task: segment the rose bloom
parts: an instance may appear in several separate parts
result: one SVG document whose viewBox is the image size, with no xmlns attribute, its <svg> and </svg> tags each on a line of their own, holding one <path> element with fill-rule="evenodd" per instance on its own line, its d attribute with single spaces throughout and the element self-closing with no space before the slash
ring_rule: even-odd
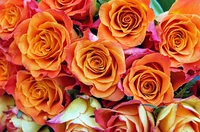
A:
<svg viewBox="0 0 200 132">
<path fill-rule="evenodd" d="M 124 132 L 148 132 L 152 131 L 154 126 L 155 126 L 154 121 L 153 115 L 150 112 L 146 111 L 145 110 L 140 101 L 136 100 L 130 100 L 132 101 L 124 102 L 118 105 L 111 109 L 107 108 L 101 108 L 96 110 L 95 113 L 95 118 L 97 122 L 98 123 L 102 126 L 105 132 L 119 132 L 117 131 Z"/>
<path fill-rule="evenodd" d="M 26 69 L 30 70 L 31 74 L 35 77 L 41 77 L 46 76 L 53 77 L 57 76 L 61 69 L 61 63 L 65 60 L 66 56 L 66 52 L 65 48 L 70 44 L 75 34 L 74 35 L 73 27 L 71 19 L 62 12 L 57 11 L 53 10 L 47 10 L 49 11 L 40 12 L 36 14 L 31 18 L 24 21 L 19 25 L 15 32 L 16 38 L 15 42 L 13 42 L 9 51 L 9 53 L 13 51 L 15 56 L 21 55 L 21 59 L 18 57 L 16 61 L 22 61 L 23 67 L 24 65 Z"/>
<path fill-rule="evenodd" d="M 164 15 L 163 14 L 157 18 L 160 23 L 158 26 L 158 32 L 160 36 L 161 40 L 161 42 L 159 45 L 159 52 L 163 54 L 164 55 L 169 56 L 171 61 L 171 66 L 176 67 L 182 66 L 183 64 L 187 63 L 191 63 L 195 62 L 199 60 L 200 52 L 200 39 L 199 41 L 200 35 L 200 25 L 199 20 L 200 22 L 199 11 L 199 6 L 197 6 L 199 2 L 198 0 L 195 0 L 192 2 L 188 0 L 183 1 L 179 0 L 177 0 L 173 5 L 169 11 L 169 13 Z"/>
<path fill-rule="evenodd" d="M 151 104 L 157 106 L 161 104 L 162 103 L 168 103 L 172 102 L 174 95 L 174 91 L 172 85 L 170 81 L 170 63 L 169 58 L 162 55 L 163 54 L 156 53 L 152 53 L 150 54 L 144 56 L 144 57 L 133 62 L 132 66 L 129 70 L 122 83 L 123 83 L 123 88 L 126 95 L 135 97 L 133 98 L 139 100 L 144 104 Z"/>
<path fill-rule="evenodd" d="M 153 10 L 149 8 L 150 0 L 119 0 L 121 1 L 115 0 L 110 0 L 110 1 L 100 6 L 99 15 L 101 22 L 101 23 L 98 29 L 98 35 L 100 38 L 104 38 L 109 40 L 116 41 L 121 43 L 124 49 L 125 49 L 136 46 L 141 44 L 145 38 L 146 32 L 147 29 L 150 22 L 154 20 L 154 15 Z"/>
<path fill-rule="evenodd" d="M 94 111 L 97 109 L 101 108 L 101 106 L 100 104 L 95 98 L 87 96 L 88 95 L 82 95 L 72 101 L 61 114 L 59 114 L 55 117 L 47 122 L 52 123 L 58 123 L 56 124 L 66 123 L 66 125 L 65 132 L 77 131 L 82 132 L 82 131 L 87 132 L 97 132 L 101 130 L 103 128 L 96 123 L 94 115 Z"/>
<path fill-rule="evenodd" d="M 199 31 L 200 27 L 199 20 L 200 22 L 200 17 L 196 15 L 193 15 L 171 14 L 169 15 L 163 19 L 159 26 L 159 33 L 161 34 L 161 38 L 162 40 L 160 45 L 159 43 L 159 52 L 164 55 L 169 56 L 173 67 L 177 67 L 181 66 L 186 63 L 191 63 L 199 60 L 199 58 L 200 52 L 199 54 L 200 47 L 200 43 L 199 39 L 200 35 Z"/>
<path fill-rule="evenodd" d="M 5 123 L 6 121 L 7 131 L 10 132 L 38 132 L 38 131 L 42 126 L 33 121 L 32 118 L 22 113 L 20 114 L 22 115 L 18 116 L 18 112 L 19 112 L 17 108 L 16 107 L 4 113 L 7 114 Z"/>
<path fill-rule="evenodd" d="M 1 72 L 0 77 L 0 96 L 4 94 L 5 90 L 5 87 L 9 79 L 12 74 L 16 74 L 17 68 L 17 67 L 7 60 L 7 59 L 6 55 L 4 51 L 0 49 L 0 74 Z"/>
<path fill-rule="evenodd" d="M 2 95 L 4 93 L 5 89 L 5 85 L 6 85 L 8 80 L 10 76 L 10 72 L 11 68 L 10 66 L 11 66 L 9 62 L 7 60 L 4 54 L 3 50 L 0 49 L 0 74 L 1 72 L 0 77 L 0 95 Z"/>
<path fill-rule="evenodd" d="M 73 21 L 74 19 L 74 24 L 78 25 L 82 27 L 91 25 L 93 22 L 93 17 L 97 12 L 96 4 L 96 0 L 72 0 L 68 1 L 54 0 L 41 0 L 39 4 L 39 9 L 43 10 L 50 9 L 62 10 L 63 11 L 69 16 L 70 16 Z"/>
<path fill-rule="evenodd" d="M 10 110 L 13 105 L 14 107 L 14 100 L 12 96 L 7 95 L 3 95 L 1 96 L 0 97 L 0 131 L 3 132 L 4 129 L 6 129 L 6 120 L 7 116 L 6 111 Z"/>
<path fill-rule="evenodd" d="M 14 78 L 8 82 L 10 84 L 6 86 L 7 90 L 7 93 L 12 94 L 15 100 L 16 105 L 18 109 L 25 113 L 27 115 L 32 117 L 36 123 L 40 124 L 44 124 L 47 119 L 52 118 L 61 112 L 64 108 L 67 102 L 67 96 L 64 90 L 66 79 L 66 77 L 60 74 L 55 78 L 51 78 L 45 77 L 41 80 L 37 80 L 27 71 L 22 70 L 17 72 L 16 78 L 12 77 Z"/>
<path fill-rule="evenodd" d="M 4 40 L 7 40 L 13 36 L 13 32 L 20 23 L 26 19 L 31 17 L 36 11 L 35 9 L 37 8 L 37 2 L 34 0 L 1 0 L 0 5 L 0 38 Z"/>
<path fill-rule="evenodd" d="M 162 132 L 178 132 L 182 131 L 193 132 L 199 132 L 200 130 L 200 111 L 199 106 L 200 102 L 199 98 L 192 96 L 188 98 L 183 100 L 183 101 L 172 103 L 161 110 L 158 115 L 156 123 L 156 127 Z"/>
<path fill-rule="evenodd" d="M 124 95 L 122 91 L 118 88 L 117 83 L 119 82 L 120 76 L 121 74 L 125 72 L 125 60 L 123 50 L 120 44 L 111 42 L 112 41 L 104 40 L 98 40 L 93 42 L 89 40 L 85 39 L 81 39 L 71 44 L 69 49 L 67 49 L 68 56 L 67 56 L 66 60 L 69 65 L 69 68 L 72 72 L 79 80 L 85 84 L 90 86 L 91 90 L 90 89 L 91 94 L 99 98 L 103 98 L 109 100 L 116 101 L 121 99 Z"/>
</svg>

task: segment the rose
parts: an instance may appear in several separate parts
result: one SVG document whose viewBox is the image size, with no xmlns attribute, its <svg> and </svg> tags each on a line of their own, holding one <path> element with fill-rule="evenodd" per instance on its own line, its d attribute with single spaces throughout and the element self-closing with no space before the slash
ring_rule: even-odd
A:
<svg viewBox="0 0 200 132">
<path fill-rule="evenodd" d="M 5 112 L 9 110 L 13 105 L 14 107 L 14 100 L 12 96 L 5 95 L 1 95 L 3 96 L 0 96 L 0 131 L 2 132 L 6 127 L 6 121 L 5 123 L 7 115 L 6 114 Z"/>
<path fill-rule="evenodd" d="M 94 98 L 90 97 L 86 95 L 83 95 L 73 100 L 62 113 L 57 115 L 57 116 L 47 122 L 50 123 L 66 123 L 66 127 L 65 131 L 67 132 L 72 131 L 87 131 L 96 132 L 97 130 L 101 130 L 101 127 L 96 123 L 94 115 L 94 111 L 97 109 L 101 108 L 101 106 L 99 102 Z"/>
<path fill-rule="evenodd" d="M 16 73 L 17 69 L 16 69 L 17 67 L 8 61 L 6 55 L 4 51 L 0 49 L 0 74 L 1 72 L 0 77 L 0 96 L 4 94 L 5 90 L 5 86 L 7 83 L 11 75 Z"/>
<path fill-rule="evenodd" d="M 82 27 L 91 25 L 93 22 L 93 17 L 97 12 L 96 4 L 96 0 L 73 0 L 69 1 L 51 0 L 41 0 L 39 4 L 39 8 L 42 10 L 51 9 L 55 9 L 64 11 L 67 15 L 71 17 L 72 20 L 74 20 L 74 24 L 76 24 Z"/>
<path fill-rule="evenodd" d="M 36 11 L 35 10 L 37 7 L 37 2 L 34 0 L 28 0 L 30 1 L 24 0 L 1 0 L 0 5 L 0 38 L 4 40 L 7 40 L 13 36 L 13 32 L 20 23 L 26 19 L 31 17 Z"/>
<path fill-rule="evenodd" d="M 70 45 L 70 46 L 67 50 L 68 55 L 66 59 L 67 63 L 69 64 L 69 68 L 76 77 L 82 82 L 87 85 L 91 87 L 91 91 L 90 89 L 91 94 L 97 97 L 102 98 L 109 100 L 115 101 L 120 100 L 123 96 L 124 95 L 122 91 L 118 88 L 117 83 L 119 82 L 120 76 L 121 74 L 125 72 L 125 61 L 124 54 L 122 48 L 118 43 L 114 43 L 110 41 L 104 40 L 98 40 L 93 42 L 89 40 L 85 39 L 80 39 L 82 40 L 78 40 Z"/>
<path fill-rule="evenodd" d="M 144 57 L 133 62 L 132 67 L 127 71 L 130 71 L 126 74 L 124 79 L 122 83 L 123 85 L 124 93 L 129 96 L 133 96 L 135 100 L 136 99 L 139 100 L 144 104 L 151 104 L 157 106 L 161 104 L 162 103 L 170 103 L 173 99 L 173 93 L 174 91 L 172 85 L 170 81 L 170 63 L 169 58 L 162 55 L 163 54 L 156 53 L 152 53 L 144 56 Z"/>
<path fill-rule="evenodd" d="M 67 127 L 65 131 L 66 132 L 98 132 L 100 131 L 93 129 L 95 128 L 85 127 L 84 125 L 78 124 L 74 124 L 73 122 L 71 123 L 67 123 Z"/>
<path fill-rule="evenodd" d="M 15 49 L 15 51 L 14 55 L 17 56 L 18 54 L 22 56 L 21 60 L 23 65 L 26 69 L 30 70 L 31 74 L 35 77 L 39 77 L 48 76 L 53 78 L 53 77 L 57 76 L 61 69 L 61 63 L 65 60 L 66 56 L 66 52 L 65 48 L 72 42 L 72 38 L 74 37 L 73 27 L 71 19 L 61 12 L 60 12 L 53 10 L 49 10 L 44 12 L 40 12 L 36 14 L 31 18 L 22 22 L 17 28 L 15 33 L 17 38 L 15 42 L 11 44 L 18 45 L 16 46 L 10 46 Z M 20 52 L 17 52 L 18 48 Z M 17 61 L 20 61 L 19 57 Z M 10 52 L 14 50 L 9 49 L 11 50 Z"/>
<path fill-rule="evenodd" d="M 10 72 L 11 66 L 10 68 L 11 64 L 7 61 L 5 54 L 4 56 L 4 52 L 0 49 L 0 73 L 1 71 L 0 78 L 0 95 L 2 95 L 3 94 L 5 90 L 5 86 L 10 76 Z"/>
<path fill-rule="evenodd" d="M 99 12 L 99 17 L 101 21 L 101 23 L 98 29 L 98 35 L 100 38 L 104 38 L 109 40 L 116 41 L 121 43 L 124 49 L 125 49 L 139 45 L 142 43 L 145 37 L 146 33 L 146 31 L 150 22 L 154 20 L 154 15 L 153 10 L 149 8 L 149 4 L 150 2 L 149 0 L 143 1 L 145 0 L 120 0 L 122 1 L 114 0 L 110 0 L 110 1 L 101 5 Z"/>
<path fill-rule="evenodd" d="M 191 15 L 171 14 L 164 18 L 159 26 L 159 31 L 161 35 L 162 42 L 159 46 L 159 52 L 164 55 L 169 56 L 172 63 L 171 66 L 176 67 L 182 66 L 183 64 L 187 63 L 191 63 L 199 60 L 199 57 L 200 43 L 198 38 L 200 37 L 199 30 L 199 23 L 200 17 L 195 15 Z"/>
<path fill-rule="evenodd" d="M 159 52 L 164 55 L 169 56 L 171 61 L 171 66 L 175 67 L 179 67 L 186 63 L 192 63 L 198 61 L 200 53 L 199 54 L 200 47 L 200 43 L 199 39 L 200 35 L 199 28 L 200 30 L 200 22 L 199 24 L 200 19 L 198 9 L 199 7 L 194 4 L 200 2 L 197 0 L 192 1 L 194 2 L 188 1 L 183 1 L 177 0 L 173 5 L 168 14 L 166 12 L 165 15 L 158 16 L 158 20 L 160 23 L 158 26 L 158 32 L 160 36 L 161 40 L 160 44 L 159 45 Z"/>
<path fill-rule="evenodd" d="M 148 132 L 152 131 L 155 124 L 154 123 L 154 119 L 151 113 L 145 110 L 140 101 L 136 100 L 130 100 L 132 101 L 124 102 L 116 106 L 112 109 L 104 108 L 97 109 L 95 112 L 95 116 L 96 122 L 100 124 L 106 132 L 123 131 L 134 132 L 138 131 L 143 132 Z"/>
<path fill-rule="evenodd" d="M 193 96 L 190 97 L 177 102 L 172 103 L 161 110 L 158 114 L 157 120 L 156 123 L 156 127 L 160 129 L 162 132 L 177 131 L 194 131 L 196 132 L 200 130 L 200 112 L 199 103 L 200 103 L 199 99 Z"/>
<path fill-rule="evenodd" d="M 65 99 L 67 96 L 64 91 L 65 84 L 67 79 L 64 75 L 60 74 L 55 78 L 51 78 L 45 77 L 41 80 L 37 80 L 27 71 L 20 70 L 17 74 L 15 79 L 13 75 L 11 80 L 10 79 L 6 88 L 7 92 L 8 93 L 13 95 L 17 108 L 23 112 L 27 115 L 32 117 L 36 123 L 40 124 L 44 124 L 47 119 L 52 118 L 61 112 L 67 104 L 68 103 Z"/>
<path fill-rule="evenodd" d="M 12 131 L 16 132 L 20 131 L 27 132 L 37 132 L 41 127 L 42 129 L 42 126 L 33 121 L 32 118 L 22 113 L 21 114 L 19 117 L 19 113 L 20 113 L 16 107 L 14 108 L 13 108 L 9 111 L 6 112 L 7 115 L 6 118 L 7 131 Z"/>
</svg>

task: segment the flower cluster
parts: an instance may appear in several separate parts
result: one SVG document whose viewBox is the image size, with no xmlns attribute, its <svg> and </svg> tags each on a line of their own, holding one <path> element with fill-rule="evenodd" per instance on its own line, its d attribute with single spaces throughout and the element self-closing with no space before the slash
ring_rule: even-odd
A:
<svg viewBox="0 0 200 132">
<path fill-rule="evenodd" d="M 198 10 L 200 6 L 199 0 L 176 0 L 167 11 L 158 12 L 158 8 L 159 4 L 151 4 L 157 0 L 73 0 L 69 1 L 55 0 L 0 0 L 0 7 L 0 118 L 0 131 L 16 132 L 20 131 L 29 132 L 42 132 L 46 131 L 65 132 L 71 132 L 75 131 L 84 132 L 116 132 L 114 131 L 139 132 L 200 131 L 200 57 L 200 13 Z"/>
</svg>

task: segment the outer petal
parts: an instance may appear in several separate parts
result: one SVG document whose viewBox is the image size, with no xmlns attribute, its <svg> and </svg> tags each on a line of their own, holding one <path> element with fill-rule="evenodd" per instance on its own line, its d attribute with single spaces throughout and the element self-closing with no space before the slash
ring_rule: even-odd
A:
<svg viewBox="0 0 200 132">
<path fill-rule="evenodd" d="M 195 14 L 200 15 L 199 9 L 200 5 L 200 4 L 199 0 L 191 0 L 193 1 L 189 0 L 176 0 L 175 2 L 171 7 L 169 11 L 169 13 L 180 14 Z"/>
</svg>

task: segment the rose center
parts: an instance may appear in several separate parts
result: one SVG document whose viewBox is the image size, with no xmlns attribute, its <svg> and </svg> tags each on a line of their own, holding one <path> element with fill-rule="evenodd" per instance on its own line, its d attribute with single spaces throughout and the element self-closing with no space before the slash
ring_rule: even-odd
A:
<svg viewBox="0 0 200 132">
<path fill-rule="evenodd" d="M 0 77 L 0 81 L 2 81 L 7 80 L 9 76 L 8 67 L 8 62 L 7 64 L 4 60 L 0 59 L 0 73 L 1 73 Z"/>
<path fill-rule="evenodd" d="M 51 28 L 47 29 L 42 29 L 39 34 L 35 37 L 33 41 L 35 41 L 35 44 L 32 44 L 30 48 L 30 50 L 33 56 L 30 58 L 34 58 L 39 57 L 39 59 L 43 58 L 44 57 L 45 59 L 49 58 L 47 59 L 53 58 L 58 55 L 60 47 L 58 46 L 60 46 L 60 42 L 59 38 L 60 36 L 58 31 L 56 31 L 58 30 L 54 28 Z"/>
<path fill-rule="evenodd" d="M 48 97 L 46 89 L 47 86 L 41 81 L 37 81 L 39 82 L 35 82 L 31 87 L 29 91 L 29 94 L 27 94 L 31 97 L 28 97 L 34 100 L 43 99 L 41 100 L 46 99 L 48 99 Z"/>
<path fill-rule="evenodd" d="M 21 13 L 19 13 L 19 9 L 17 7 L 13 6 L 10 6 L 12 7 L 6 9 L 5 12 L 3 21 L 1 21 L 1 23 L 2 27 L 6 28 L 4 30 L 4 32 L 8 32 L 13 31 L 15 26 L 16 26 L 16 24 L 18 21 L 20 17 L 21 16 L 17 16 Z"/>
<path fill-rule="evenodd" d="M 141 91 L 144 95 L 149 94 L 150 94 L 155 91 L 156 86 L 154 81 L 152 80 L 148 81 L 145 81 L 143 84 L 142 82 Z"/>
<path fill-rule="evenodd" d="M 185 36 L 183 32 L 179 31 L 174 31 L 170 36 L 170 42 L 169 40 L 170 44 L 169 42 L 170 46 L 169 44 L 171 50 L 174 51 L 180 51 L 184 49 L 186 45 L 185 41 L 184 40 Z"/>
<path fill-rule="evenodd" d="M 131 32 L 133 30 L 138 28 L 140 24 L 141 21 L 139 13 L 140 15 L 140 12 L 134 7 L 130 7 L 130 5 L 127 6 L 123 6 L 119 11 L 117 17 L 118 22 L 117 20 L 117 22 L 120 27 L 124 33 Z"/>
<path fill-rule="evenodd" d="M 91 71 L 95 73 L 103 73 L 105 70 L 107 57 L 105 55 L 103 51 L 99 51 L 95 52 L 97 51 L 93 51 L 87 54 L 87 59 L 86 63 L 87 61 L 86 67 Z"/>
</svg>

